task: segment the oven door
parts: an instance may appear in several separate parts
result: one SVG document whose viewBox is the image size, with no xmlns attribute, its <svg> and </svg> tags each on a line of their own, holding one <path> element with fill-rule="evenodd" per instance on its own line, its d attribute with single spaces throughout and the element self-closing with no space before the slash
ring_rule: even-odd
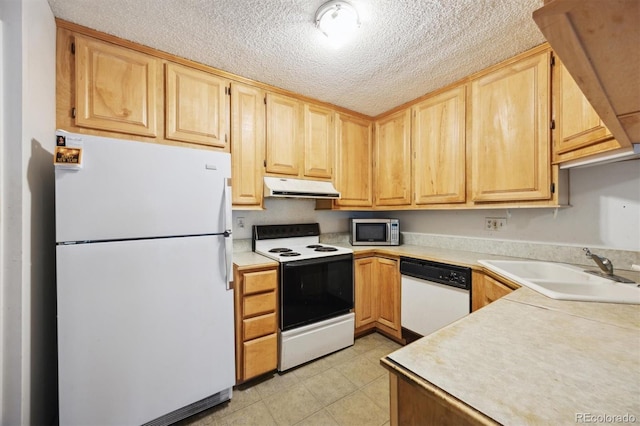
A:
<svg viewBox="0 0 640 426">
<path fill-rule="evenodd" d="M 346 313 L 353 308 L 354 300 L 353 277 L 353 254 L 330 256 L 314 259 L 288 262 L 281 264 L 280 293 L 280 327 L 283 331 Z"/>
</svg>

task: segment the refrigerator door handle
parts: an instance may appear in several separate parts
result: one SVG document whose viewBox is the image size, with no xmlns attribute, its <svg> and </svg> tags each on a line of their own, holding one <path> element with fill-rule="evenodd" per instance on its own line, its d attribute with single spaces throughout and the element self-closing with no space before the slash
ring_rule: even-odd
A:
<svg viewBox="0 0 640 426">
<path fill-rule="evenodd" d="M 233 254 L 232 225 L 232 195 L 231 178 L 225 178 L 224 199 L 224 220 L 225 226 L 224 237 L 225 253 L 226 275 L 226 286 L 227 290 L 233 289 L 233 280 L 234 282 L 232 262 Z"/>
</svg>

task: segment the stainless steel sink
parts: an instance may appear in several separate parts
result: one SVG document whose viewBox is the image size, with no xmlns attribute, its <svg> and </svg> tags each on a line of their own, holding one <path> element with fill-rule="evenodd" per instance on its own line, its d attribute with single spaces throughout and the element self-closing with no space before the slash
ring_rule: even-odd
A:
<svg viewBox="0 0 640 426">
<path fill-rule="evenodd" d="M 550 262 L 534 261 L 486 260 L 480 260 L 479 263 L 492 271 L 553 299 L 564 300 L 602 302 L 634 304 L 640 304 L 640 288 L 637 283 L 621 283 L 599 276 L 588 273 L 582 269 L 571 265 Z"/>
</svg>

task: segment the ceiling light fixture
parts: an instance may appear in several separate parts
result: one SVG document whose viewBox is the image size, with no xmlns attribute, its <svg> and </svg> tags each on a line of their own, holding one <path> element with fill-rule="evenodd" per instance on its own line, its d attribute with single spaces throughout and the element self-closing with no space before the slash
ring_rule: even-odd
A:
<svg viewBox="0 0 640 426">
<path fill-rule="evenodd" d="M 327 37 L 335 42 L 344 42 L 350 38 L 360 26 L 360 21 L 358 13 L 354 6 L 348 2 L 343 0 L 331 0 L 322 5 L 317 11 L 315 17 L 316 27 L 322 31 Z"/>
</svg>

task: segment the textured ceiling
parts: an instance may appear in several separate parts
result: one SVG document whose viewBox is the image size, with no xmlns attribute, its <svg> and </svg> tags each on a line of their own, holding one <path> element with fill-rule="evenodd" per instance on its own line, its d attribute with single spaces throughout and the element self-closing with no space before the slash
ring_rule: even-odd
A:
<svg viewBox="0 0 640 426">
<path fill-rule="evenodd" d="M 57 17 L 252 79 L 369 115 L 374 116 L 544 42 L 544 38 L 531 18 L 532 12 L 542 6 L 544 0 L 350 0 L 360 11 L 362 24 L 355 38 L 338 49 L 329 46 L 326 38 L 314 25 L 314 13 L 325 0 L 48 0 L 53 12 Z"/>
</svg>

